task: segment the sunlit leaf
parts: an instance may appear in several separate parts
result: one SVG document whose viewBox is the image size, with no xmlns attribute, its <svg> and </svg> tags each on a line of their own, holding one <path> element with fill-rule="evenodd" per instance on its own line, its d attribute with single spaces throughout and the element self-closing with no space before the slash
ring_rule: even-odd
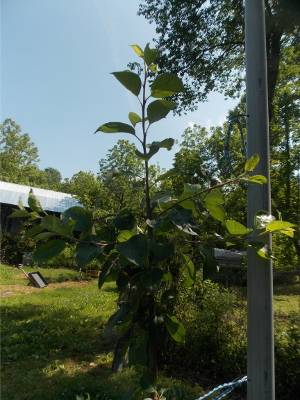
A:
<svg viewBox="0 0 300 400">
<path fill-rule="evenodd" d="M 130 45 L 130 48 L 131 46 L 139 57 L 143 57 L 144 55 L 144 54 L 141 48 L 137 45 Z"/>
<path fill-rule="evenodd" d="M 139 115 L 133 112 L 130 112 L 128 116 L 130 121 L 135 128 L 136 124 L 142 122 L 141 116 L 140 118 Z"/>
<path fill-rule="evenodd" d="M 119 122 L 110 122 L 100 126 L 95 132 L 95 133 L 100 131 L 106 133 L 127 133 L 135 135 L 135 130 L 131 125 Z"/>
<path fill-rule="evenodd" d="M 224 207 L 221 205 L 216 205 L 212 206 L 206 207 L 209 211 L 211 216 L 217 220 L 221 222 L 225 222 L 226 218 L 226 213 Z"/>
<path fill-rule="evenodd" d="M 254 170 L 254 169 L 258 164 L 260 160 L 260 158 L 258 154 L 257 154 L 253 156 L 246 162 L 245 167 L 245 172 L 249 173 L 250 172 Z"/>
<path fill-rule="evenodd" d="M 150 49 L 149 44 L 148 42 L 144 50 L 144 60 L 148 67 L 149 66 L 154 62 L 154 61 L 158 53 L 158 49 Z"/>
<path fill-rule="evenodd" d="M 295 225 L 289 222 L 285 221 L 278 221 L 274 220 L 270 222 L 265 226 L 266 231 L 270 231 L 287 230 L 294 231 L 293 227 L 295 227 Z"/>
<path fill-rule="evenodd" d="M 166 117 L 170 111 L 171 110 L 178 104 L 172 101 L 162 100 L 155 100 L 148 105 L 147 110 L 147 114 L 150 125 L 151 124 L 160 120 Z"/>
<path fill-rule="evenodd" d="M 32 189 L 30 189 L 30 191 L 28 199 L 28 204 L 31 210 L 34 211 L 38 213 L 45 213 L 40 203 L 40 202 L 34 194 Z"/>
<path fill-rule="evenodd" d="M 255 175 L 250 177 L 249 176 L 248 181 L 260 184 L 266 184 L 267 182 L 267 178 L 261 175 Z"/>
<path fill-rule="evenodd" d="M 274 255 L 273 257 L 272 249 L 267 244 L 260 242 L 256 242 L 253 241 L 249 242 L 249 246 L 253 248 L 257 253 L 257 254 L 263 258 L 268 259 L 275 259 Z"/>
<path fill-rule="evenodd" d="M 20 196 L 18 201 L 18 205 L 21 210 L 25 210 L 25 208 L 23 204 L 21 196 Z"/>
<path fill-rule="evenodd" d="M 208 207 L 211 206 L 219 205 L 224 203 L 224 198 L 222 193 L 220 189 L 214 189 L 205 196 L 204 197 L 205 207 L 208 206 Z"/>
<path fill-rule="evenodd" d="M 114 72 L 112 73 L 124 87 L 130 91 L 135 95 L 138 96 L 140 92 L 141 86 L 141 80 L 139 76 L 135 73 L 131 71 L 121 71 L 119 72 Z"/>
<path fill-rule="evenodd" d="M 12 218 L 19 217 L 30 217 L 30 213 L 26 210 L 16 210 L 8 217 Z"/>
<path fill-rule="evenodd" d="M 249 229 L 244 226 L 238 222 L 233 220 L 227 220 L 226 222 L 225 220 L 225 225 L 230 234 L 246 234 L 252 231 L 252 229 Z"/>
<path fill-rule="evenodd" d="M 167 72 L 156 77 L 151 86 L 151 96 L 155 98 L 162 98 L 170 96 L 177 93 L 184 92 L 185 90 L 184 86 L 181 80 L 177 75 Z"/>
</svg>

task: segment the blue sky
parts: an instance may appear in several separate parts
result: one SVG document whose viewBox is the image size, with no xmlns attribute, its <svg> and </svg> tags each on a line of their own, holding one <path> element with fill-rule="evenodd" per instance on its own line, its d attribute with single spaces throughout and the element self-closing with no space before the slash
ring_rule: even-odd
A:
<svg viewBox="0 0 300 400">
<path fill-rule="evenodd" d="M 89 171 L 98 172 L 98 163 L 116 143 L 118 139 L 133 139 L 132 135 L 93 133 L 101 124 L 111 121 L 118 121 L 128 123 L 128 112 L 133 111 L 139 113 L 138 103 L 135 97 L 122 86 L 110 73 L 127 69 L 128 62 L 140 60 L 129 45 L 137 44 L 142 48 L 155 37 L 155 26 L 150 24 L 142 17 L 136 16 L 140 0 L 1 0 L 1 122 L 6 118 L 11 118 L 21 125 L 23 132 L 28 133 L 39 150 L 40 168 L 52 167 L 58 169 L 64 178 L 69 178 L 78 171 Z M 213 92 L 208 102 L 200 104 L 197 111 L 180 117 L 171 114 L 165 119 L 154 124 L 149 131 L 149 142 L 170 137 L 179 140 L 183 132 L 189 125 L 196 123 L 206 127 L 221 124 L 225 119 L 228 109 L 233 108 L 237 101 L 224 99 L 222 95 Z M 171 168 L 174 153 L 179 147 L 175 145 L 172 151 L 162 150 L 150 160 L 166 168 Z"/>
</svg>

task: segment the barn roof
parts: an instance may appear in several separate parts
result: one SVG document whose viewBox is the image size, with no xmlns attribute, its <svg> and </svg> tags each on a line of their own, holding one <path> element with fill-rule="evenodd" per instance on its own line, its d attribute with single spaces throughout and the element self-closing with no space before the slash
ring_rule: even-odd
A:
<svg viewBox="0 0 300 400">
<path fill-rule="evenodd" d="M 38 188 L 22 185 L 5 182 L 0 181 L 0 202 L 13 205 L 18 205 L 19 198 L 21 197 L 24 206 L 28 208 L 28 197 L 30 189 L 32 188 L 33 194 L 37 197 L 45 211 L 51 211 L 60 213 L 71 207 L 76 206 L 81 206 L 78 202 L 72 195 L 64 193 Z"/>
</svg>

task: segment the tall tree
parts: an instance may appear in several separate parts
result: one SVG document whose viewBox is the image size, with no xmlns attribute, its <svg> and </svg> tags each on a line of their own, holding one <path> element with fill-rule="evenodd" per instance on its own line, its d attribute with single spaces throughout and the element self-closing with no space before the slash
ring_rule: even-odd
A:
<svg viewBox="0 0 300 400">
<path fill-rule="evenodd" d="M 100 178 L 104 183 L 104 185 L 110 194 L 110 201 L 113 202 L 113 206 L 114 212 L 126 207 L 137 210 L 139 207 L 143 196 L 143 192 L 138 184 L 144 179 L 143 161 L 135 155 L 136 146 L 128 140 L 119 140 L 113 148 L 109 149 L 106 158 L 99 160 L 100 172 Z M 126 172 L 127 174 L 119 177 L 116 175 L 120 172 Z M 115 179 L 107 179 L 111 174 L 116 174 Z"/>
<path fill-rule="evenodd" d="M 36 179 L 40 178 L 40 172 L 37 166 L 38 160 L 38 149 L 33 142 L 32 142 L 28 133 L 23 134 L 20 126 L 16 124 L 16 122 L 11 119 L 6 119 L 0 127 L 1 131 L 0 136 L 0 162 L 1 164 L 0 179 L 9 182 L 21 184 L 29 184 Z"/>
<path fill-rule="evenodd" d="M 108 198 L 103 186 L 97 178 L 91 171 L 87 172 L 81 171 L 73 175 L 71 179 L 65 179 L 61 186 L 63 191 L 70 194 L 74 195 L 82 205 L 89 210 L 91 210 L 95 208 L 99 200 L 103 209 L 107 211 L 108 207 L 107 202 Z"/>
<path fill-rule="evenodd" d="M 177 96 L 180 100 L 179 113 L 183 110 L 193 110 L 197 108 L 197 102 L 205 100 L 211 91 L 216 90 L 221 92 L 230 97 L 238 96 L 244 84 L 245 54 L 244 41 L 244 6 L 242 0 L 216 0 L 212 1 L 202 0 L 189 1 L 173 0 L 144 0 L 140 6 L 138 14 L 157 24 L 156 30 L 158 34 L 157 47 L 163 51 L 158 62 L 162 72 L 169 71 L 176 73 L 183 78 L 187 89 L 186 92 Z M 300 34 L 300 4 L 298 0 L 266 0 L 266 33 L 268 76 L 269 104 L 270 112 L 278 79 L 279 65 L 283 47 L 294 45 L 299 42 Z"/>
<path fill-rule="evenodd" d="M 49 189 L 57 191 L 60 191 L 61 189 L 61 184 L 62 176 L 60 172 L 56 169 L 51 167 L 48 167 L 44 169 L 45 179 L 46 177 L 45 189 Z"/>
</svg>

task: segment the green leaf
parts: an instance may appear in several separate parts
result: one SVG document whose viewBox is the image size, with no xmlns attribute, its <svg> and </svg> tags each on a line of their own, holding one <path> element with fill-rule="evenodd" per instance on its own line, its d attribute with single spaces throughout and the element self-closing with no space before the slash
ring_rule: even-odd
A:
<svg viewBox="0 0 300 400">
<path fill-rule="evenodd" d="M 11 218 L 20 217 L 30 217 L 30 213 L 26 210 L 18 210 L 14 211 L 9 217 Z"/>
<path fill-rule="evenodd" d="M 162 304 L 166 304 L 175 302 L 176 296 L 176 291 L 173 289 L 169 289 L 165 291 L 162 296 L 161 301 Z"/>
<path fill-rule="evenodd" d="M 170 202 L 172 199 L 172 195 L 167 192 L 159 193 L 161 192 L 154 194 L 151 199 L 151 204 L 153 207 L 159 204 L 166 203 Z"/>
<path fill-rule="evenodd" d="M 174 74 L 167 72 L 156 77 L 151 86 L 151 96 L 155 98 L 161 98 L 170 96 L 177 93 L 183 92 L 186 90 L 185 89 L 181 80 L 181 79 Z"/>
<path fill-rule="evenodd" d="M 144 50 L 144 60 L 148 67 L 149 66 L 154 62 L 154 61 L 158 53 L 158 49 L 150 49 L 149 44 L 148 42 Z"/>
<path fill-rule="evenodd" d="M 213 206 L 206 206 L 207 210 L 211 211 L 210 212 L 210 215 L 217 220 L 223 222 L 225 222 L 226 218 L 226 213 L 224 207 L 221 205 L 215 205 Z"/>
<path fill-rule="evenodd" d="M 130 314 L 126 316 L 126 318 L 121 322 L 122 323 L 118 326 L 120 334 L 123 336 L 130 328 L 132 326 L 133 314 Z"/>
<path fill-rule="evenodd" d="M 245 167 L 245 172 L 249 173 L 250 172 L 254 170 L 254 169 L 258 164 L 260 160 L 260 158 L 258 154 L 257 154 L 253 156 L 246 162 Z"/>
<path fill-rule="evenodd" d="M 170 219 L 179 229 L 192 235 L 199 235 L 199 228 L 193 219 L 193 214 L 191 210 L 187 209 L 180 209 L 178 210 L 174 209 L 170 211 L 169 216 Z"/>
<path fill-rule="evenodd" d="M 162 100 L 155 100 L 148 105 L 147 110 L 147 114 L 149 121 L 150 125 L 151 124 L 160 120 L 166 117 L 170 111 L 171 110 L 178 104 L 172 101 Z"/>
<path fill-rule="evenodd" d="M 255 175 L 250 177 L 249 176 L 248 181 L 260 184 L 263 185 L 261 184 L 266 184 L 267 182 L 267 178 L 261 175 Z"/>
<path fill-rule="evenodd" d="M 226 222 L 225 220 L 225 225 L 230 234 L 246 234 L 252 231 L 252 229 L 249 229 L 244 226 L 241 224 L 233 220 L 227 220 Z"/>
<path fill-rule="evenodd" d="M 128 116 L 130 121 L 135 128 L 136 124 L 142 122 L 142 120 L 140 116 L 133 112 L 130 112 Z"/>
<path fill-rule="evenodd" d="M 154 294 L 158 289 L 162 280 L 163 276 L 163 271 L 159 268 L 153 267 L 143 271 L 140 278 L 140 281 L 142 285 L 149 293 Z"/>
<path fill-rule="evenodd" d="M 260 242 L 256 242 L 253 241 L 249 242 L 248 246 L 252 247 L 257 253 L 257 254 L 263 258 L 268 259 L 275 259 L 275 258 L 272 253 L 272 249 L 267 244 Z"/>
<path fill-rule="evenodd" d="M 58 218 L 52 215 L 48 215 L 44 217 L 43 217 L 41 221 L 41 224 L 47 229 L 54 232 L 58 233 L 62 230 L 63 226 L 61 220 Z"/>
<path fill-rule="evenodd" d="M 129 231 L 135 228 L 136 224 L 136 220 L 134 216 L 135 215 L 130 214 L 129 215 L 125 215 L 121 216 L 117 215 L 112 221 L 113 225 L 118 229 L 123 230 L 127 230 Z"/>
<path fill-rule="evenodd" d="M 159 148 L 165 148 L 169 151 L 170 151 L 175 143 L 175 140 L 172 138 L 167 138 L 159 142 L 155 141 L 154 143 L 153 141 L 151 145 L 148 146 L 151 148 L 151 146 L 159 146 Z"/>
<path fill-rule="evenodd" d="M 25 208 L 23 204 L 21 196 L 20 196 L 18 201 L 18 205 L 21 210 L 25 210 Z"/>
<path fill-rule="evenodd" d="M 119 122 L 110 122 L 100 126 L 95 132 L 95 133 L 100 131 L 106 133 L 127 133 L 135 135 L 135 130 L 131 125 Z"/>
<path fill-rule="evenodd" d="M 260 210 L 262 211 L 258 211 L 254 217 L 254 227 L 257 229 L 262 229 L 266 227 L 269 223 L 270 222 L 276 220 L 276 218 L 266 211 Z"/>
<path fill-rule="evenodd" d="M 45 232 L 41 233 L 34 237 L 34 241 L 35 239 L 36 241 L 44 239 L 55 235 L 55 233 L 51 232 Z"/>
<path fill-rule="evenodd" d="M 148 68 L 152 71 L 156 73 L 158 73 L 158 68 L 157 64 L 151 66 Z"/>
<path fill-rule="evenodd" d="M 184 192 L 193 192 L 191 193 L 195 194 L 199 192 L 204 188 L 200 187 L 202 186 L 198 184 L 191 184 L 185 183 L 184 186 Z"/>
<path fill-rule="evenodd" d="M 76 263 L 78 267 L 81 267 L 89 263 L 96 258 L 104 251 L 105 247 L 101 247 L 91 243 L 92 244 L 80 244 L 77 246 L 76 253 Z M 99 239 L 95 237 L 91 237 L 92 241 L 94 239 Z"/>
<path fill-rule="evenodd" d="M 59 254 L 64 250 L 66 246 L 65 242 L 59 239 L 57 239 L 48 242 L 42 246 L 37 249 L 34 254 L 33 257 L 34 262 L 43 262 L 49 260 Z"/>
<path fill-rule="evenodd" d="M 205 259 L 203 271 L 203 280 L 209 279 L 213 279 L 217 276 L 219 269 L 218 261 L 214 255 L 209 251 L 203 247 L 199 245 L 199 249 L 201 253 L 204 257 Z"/>
<path fill-rule="evenodd" d="M 98 288 L 100 289 L 103 285 L 106 279 L 109 274 L 111 269 L 114 264 L 115 260 L 118 258 L 118 253 L 111 253 L 105 263 L 102 265 L 101 272 L 98 279 Z"/>
<path fill-rule="evenodd" d="M 163 180 L 169 177 L 174 176 L 179 174 L 179 171 L 175 169 L 172 169 L 168 171 L 161 175 L 156 178 L 155 182 L 158 182 Z"/>
<path fill-rule="evenodd" d="M 125 304 L 112 315 L 111 316 L 108 321 L 103 332 L 103 334 L 104 336 L 109 335 L 116 324 L 123 319 L 123 316 L 127 314 L 130 310 L 131 305 L 129 304 Z"/>
<path fill-rule="evenodd" d="M 28 199 L 28 204 L 31 210 L 36 212 L 39 213 L 45 213 L 39 201 L 33 193 L 33 191 L 31 188 L 30 191 Z"/>
<path fill-rule="evenodd" d="M 124 87 L 133 93 L 134 95 L 138 96 L 140 92 L 141 86 L 141 80 L 139 76 L 135 73 L 131 71 L 119 71 L 121 72 L 116 72 L 112 73 Z"/>
<path fill-rule="evenodd" d="M 141 387 L 145 392 L 152 393 L 156 391 L 155 386 L 155 378 L 153 374 L 147 369 L 148 370 L 144 371 L 140 379 L 140 385 Z"/>
<path fill-rule="evenodd" d="M 180 201 L 180 206 L 186 209 L 190 209 L 190 210 L 194 211 L 196 207 L 194 201 L 191 199 L 189 199 L 185 201 L 182 201 L 186 198 L 190 198 L 193 194 L 192 192 L 184 192 L 179 196 L 178 201 Z"/>
<path fill-rule="evenodd" d="M 204 199 L 205 207 L 213 206 L 223 204 L 224 202 L 224 198 L 222 193 L 220 189 L 214 189 L 205 196 Z"/>
<path fill-rule="evenodd" d="M 103 182 L 107 182 L 114 178 L 115 177 L 126 176 L 134 176 L 134 174 L 130 171 L 125 171 L 116 169 L 118 168 L 113 168 L 113 169 L 108 171 L 102 175 L 102 178 Z"/>
<path fill-rule="evenodd" d="M 289 222 L 285 221 L 274 221 L 274 220 L 270 222 L 265 226 L 266 231 L 271 231 L 269 232 L 285 230 L 294 231 L 293 227 L 295 227 L 295 225 Z"/>
<path fill-rule="evenodd" d="M 149 149 L 151 150 L 147 153 L 146 154 L 141 152 L 137 150 L 135 150 L 135 152 L 136 156 L 143 160 L 147 161 L 155 154 L 159 151 L 159 147 L 157 146 L 153 146 Z"/>
<path fill-rule="evenodd" d="M 188 287 L 194 284 L 195 282 L 196 277 L 196 273 L 194 265 L 190 258 L 184 254 L 181 253 L 181 257 L 183 262 L 184 268 L 183 273 L 184 277 L 185 275 L 184 286 Z"/>
<path fill-rule="evenodd" d="M 182 343 L 184 342 L 185 334 L 186 333 L 184 327 L 179 323 L 178 319 L 174 316 L 172 316 L 166 315 L 164 322 L 170 334 L 174 340 L 180 343 Z"/>
<path fill-rule="evenodd" d="M 173 255 L 175 250 L 173 245 L 171 243 L 167 243 L 163 244 L 150 241 L 150 249 L 153 254 L 153 259 L 154 263 L 158 263 L 166 259 L 172 255 Z"/>
<path fill-rule="evenodd" d="M 119 252 L 123 254 L 129 261 L 138 266 L 144 268 L 148 267 L 148 241 L 146 235 L 140 234 L 132 237 L 127 241 L 118 244 L 118 248 Z"/>
<path fill-rule="evenodd" d="M 44 227 L 40 224 L 34 226 L 24 233 L 22 240 L 26 240 L 31 237 L 37 234 L 38 234 L 44 230 Z"/>
<path fill-rule="evenodd" d="M 71 220 L 75 221 L 74 230 L 77 231 L 85 232 L 89 232 L 92 226 L 92 213 L 79 206 L 75 206 L 70 208 L 62 213 L 61 217 L 62 221 L 65 226 L 69 226 L 69 220 L 71 217 Z"/>
<path fill-rule="evenodd" d="M 130 48 L 131 46 L 139 57 L 143 57 L 144 55 L 144 54 L 141 48 L 137 45 L 130 45 Z"/>
<path fill-rule="evenodd" d="M 128 355 L 129 361 L 129 366 L 136 365 L 146 366 L 147 351 L 148 343 L 148 335 L 146 334 L 137 341 L 134 345 L 130 347 Z"/>
</svg>

